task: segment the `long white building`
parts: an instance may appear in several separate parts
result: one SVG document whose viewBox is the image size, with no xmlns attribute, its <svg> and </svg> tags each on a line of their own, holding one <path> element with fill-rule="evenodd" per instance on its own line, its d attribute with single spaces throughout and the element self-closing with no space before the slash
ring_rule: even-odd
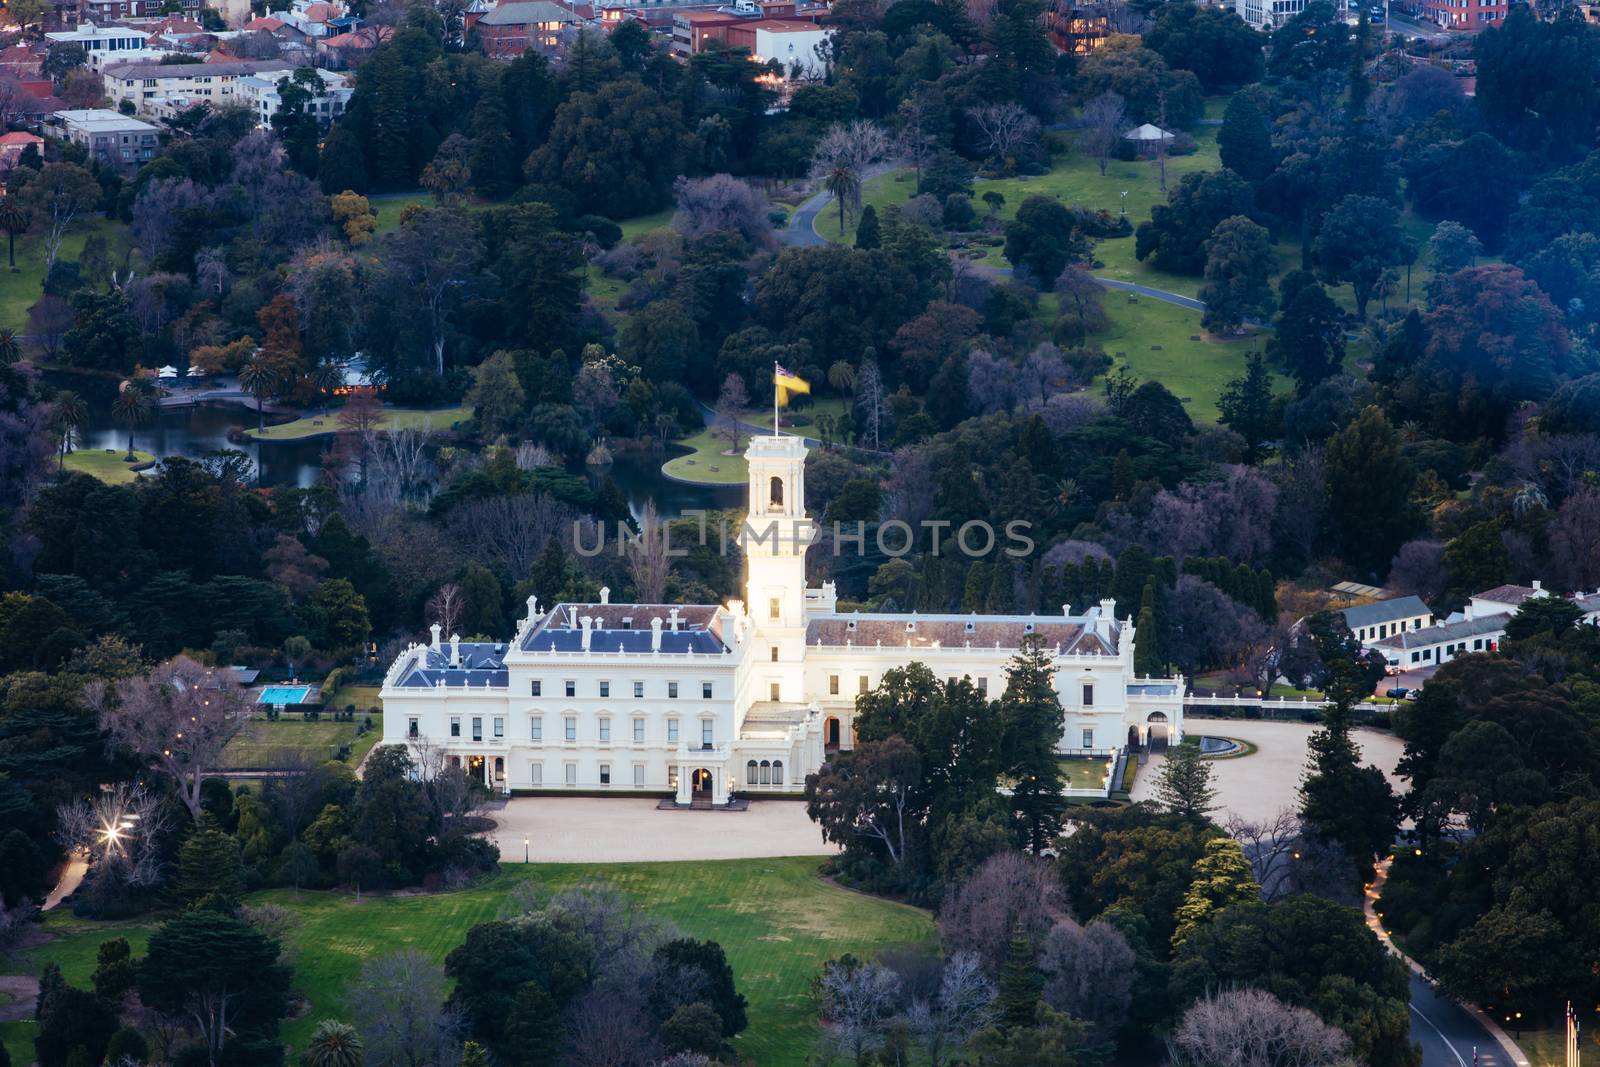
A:
<svg viewBox="0 0 1600 1067">
<path fill-rule="evenodd" d="M 885 671 L 920 661 L 941 677 L 967 677 L 993 698 L 1004 690 L 1006 665 L 1026 639 L 1035 634 L 1054 651 L 1055 685 L 1065 711 L 1062 751 L 1112 757 L 1124 745 L 1182 738 L 1182 678 L 1136 679 L 1133 669 L 1135 632 L 1131 619 L 1118 620 L 1114 601 L 1055 615 L 902 615 L 837 611 L 833 583 L 807 588 L 804 553 L 816 530 L 804 507 L 805 440 L 792 436 L 753 437 L 749 449 L 749 510 L 742 536 L 746 565 L 745 597 L 722 604 L 682 605 L 609 603 L 542 605 L 530 596 L 527 615 L 508 644 L 470 643 L 444 637 L 436 624 L 430 644 L 413 644 L 396 659 L 383 682 L 384 742 L 468 768 L 499 792 L 655 793 L 722 804 L 732 795 L 796 793 L 834 749 L 853 747 L 855 697 L 877 685 Z"/>
</svg>

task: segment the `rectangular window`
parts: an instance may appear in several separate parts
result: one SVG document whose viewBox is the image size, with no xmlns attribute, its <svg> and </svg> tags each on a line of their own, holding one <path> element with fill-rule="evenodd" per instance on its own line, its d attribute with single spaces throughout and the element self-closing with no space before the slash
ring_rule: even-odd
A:
<svg viewBox="0 0 1600 1067">
<path fill-rule="evenodd" d="M 599 765 L 599 780 L 601 785 L 609 785 L 611 780 L 610 764 L 604 763 Z"/>
<path fill-rule="evenodd" d="M 678 696 L 678 684 L 675 680 L 667 683 L 667 695 L 669 699 L 676 699 Z"/>
<path fill-rule="evenodd" d="M 644 681 L 633 681 L 633 695 L 635 699 L 643 698 L 644 694 Z"/>
<path fill-rule="evenodd" d="M 576 684 L 574 680 L 566 680 L 564 684 L 565 690 L 565 696 L 569 698 L 575 697 Z"/>
<path fill-rule="evenodd" d="M 770 649 L 770 662 L 777 663 L 779 659 L 779 650 L 777 646 L 772 646 Z"/>
<path fill-rule="evenodd" d="M 708 719 L 701 720 L 702 745 L 709 746 L 714 743 L 714 720 Z"/>
<path fill-rule="evenodd" d="M 494 717 L 492 721 L 493 736 L 498 739 L 504 737 L 504 717 Z"/>
<path fill-rule="evenodd" d="M 1092 728 L 1082 729 L 1082 747 L 1086 749 L 1092 749 L 1094 746 L 1094 732 Z"/>
<path fill-rule="evenodd" d="M 702 698 L 708 700 L 713 698 L 713 683 L 708 681 L 702 681 Z"/>
<path fill-rule="evenodd" d="M 564 717 L 564 737 L 566 741 L 571 742 L 576 740 L 576 717 Z"/>
<path fill-rule="evenodd" d="M 1420 653 L 1413 651 L 1410 656 L 1410 662 L 1415 663 L 1419 662 L 1420 657 Z"/>
<path fill-rule="evenodd" d="M 779 620 L 781 617 L 781 599 L 777 597 L 769 598 L 769 620 Z"/>
<path fill-rule="evenodd" d="M 1094 688 L 1093 684 L 1084 684 L 1082 687 L 1082 703 L 1085 707 L 1094 705 Z"/>
<path fill-rule="evenodd" d="M 632 721 L 633 742 L 638 743 L 642 743 L 645 739 L 645 720 L 641 717 L 635 717 Z"/>
<path fill-rule="evenodd" d="M 452 716 L 450 720 L 450 737 L 461 737 L 461 720 L 459 716 Z"/>
<path fill-rule="evenodd" d="M 774 681 L 769 684 L 769 699 L 775 702 L 780 700 L 780 682 Z"/>
<path fill-rule="evenodd" d="M 530 784 L 536 787 L 542 786 L 542 763 L 536 761 L 530 764 Z"/>
<path fill-rule="evenodd" d="M 838 674 L 830 674 L 828 683 L 829 687 L 828 691 L 830 695 L 839 695 L 840 689 L 840 680 Z"/>
<path fill-rule="evenodd" d="M 671 743 L 677 743 L 680 737 L 679 728 L 679 720 L 675 718 L 667 719 L 667 740 Z"/>
<path fill-rule="evenodd" d="M 864 674 L 859 676 L 858 683 L 858 692 L 864 694 L 869 692 L 869 676 Z"/>
<path fill-rule="evenodd" d="M 1473 645 L 1474 650 L 1481 650 L 1483 643 L 1481 638 L 1479 639 L 1475 639 Z"/>
<path fill-rule="evenodd" d="M 986 697 L 988 694 L 988 676 L 980 676 L 977 680 L 977 689 L 980 695 Z"/>
<path fill-rule="evenodd" d="M 411 738 L 417 738 L 419 735 L 419 721 L 417 717 L 410 717 L 408 721 L 408 736 Z"/>
<path fill-rule="evenodd" d="M 531 695 L 534 697 L 538 697 L 542 695 L 542 681 L 537 679 L 531 680 Z"/>
<path fill-rule="evenodd" d="M 577 767 L 576 763 L 565 763 L 564 768 L 565 784 L 570 787 L 577 785 Z"/>
<path fill-rule="evenodd" d="M 483 737 L 482 730 L 482 718 L 476 716 L 471 719 L 472 731 L 472 741 L 481 741 Z"/>
<path fill-rule="evenodd" d="M 598 720 L 599 734 L 599 741 L 608 743 L 611 739 L 611 721 L 609 717 L 602 717 Z"/>
<path fill-rule="evenodd" d="M 542 729 L 542 717 L 532 717 L 530 720 L 530 739 L 534 741 L 542 741 L 543 730 Z"/>
<path fill-rule="evenodd" d="M 641 788 L 645 786 L 645 764 L 635 763 L 633 766 L 633 783 L 636 788 Z"/>
<path fill-rule="evenodd" d="M 602 698 L 609 698 L 610 692 L 610 686 L 609 681 L 599 681 L 599 696 Z"/>
</svg>

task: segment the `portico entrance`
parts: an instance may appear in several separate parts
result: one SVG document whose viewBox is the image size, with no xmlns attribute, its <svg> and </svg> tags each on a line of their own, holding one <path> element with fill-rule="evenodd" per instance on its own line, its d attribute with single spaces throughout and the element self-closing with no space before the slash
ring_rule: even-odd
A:
<svg viewBox="0 0 1600 1067">
<path fill-rule="evenodd" d="M 694 800 L 710 801 L 714 788 L 715 780 L 713 774 L 709 769 L 700 768 L 693 771 L 692 779 L 692 795 Z"/>
</svg>

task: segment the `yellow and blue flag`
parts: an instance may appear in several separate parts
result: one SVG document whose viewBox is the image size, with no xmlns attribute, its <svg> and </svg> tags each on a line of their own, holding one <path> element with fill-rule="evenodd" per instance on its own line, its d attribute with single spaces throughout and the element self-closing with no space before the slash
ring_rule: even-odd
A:
<svg viewBox="0 0 1600 1067">
<path fill-rule="evenodd" d="M 774 364 L 774 384 L 777 391 L 777 404 L 786 405 L 792 395 L 803 394 L 810 395 L 810 383 L 776 364 Z"/>
</svg>

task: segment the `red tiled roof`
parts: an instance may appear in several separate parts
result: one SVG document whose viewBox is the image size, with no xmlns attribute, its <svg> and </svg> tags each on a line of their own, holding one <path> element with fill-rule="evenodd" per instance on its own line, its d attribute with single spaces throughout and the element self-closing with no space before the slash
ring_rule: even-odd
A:
<svg viewBox="0 0 1600 1067">
<path fill-rule="evenodd" d="M 282 28 L 287 24 L 282 20 L 271 16 L 255 17 L 243 25 L 242 29 L 250 31 L 274 31 Z"/>
<path fill-rule="evenodd" d="M 305 11 L 304 16 L 309 22 L 325 22 L 342 14 L 342 8 L 335 4 L 329 3 L 315 3 L 308 6 Z"/>
<path fill-rule="evenodd" d="M 29 144 L 44 144 L 43 138 L 30 133 L 13 131 L 0 135 L 0 147 L 19 146 L 25 147 Z"/>
</svg>

